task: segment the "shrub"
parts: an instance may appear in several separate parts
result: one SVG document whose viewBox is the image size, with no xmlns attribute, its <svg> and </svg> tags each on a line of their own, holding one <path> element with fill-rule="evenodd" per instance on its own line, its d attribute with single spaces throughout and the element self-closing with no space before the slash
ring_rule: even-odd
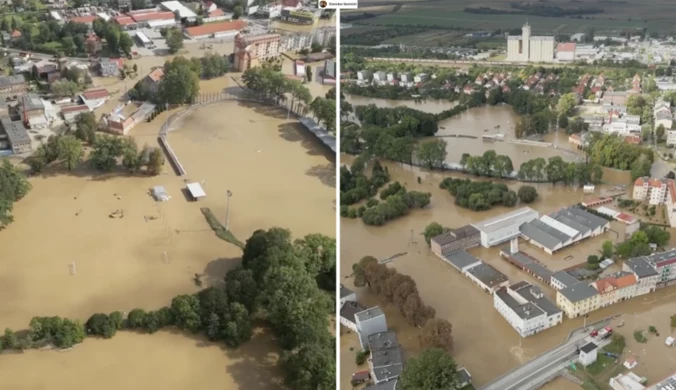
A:
<svg viewBox="0 0 676 390">
<path fill-rule="evenodd" d="M 357 365 L 361 365 L 365 363 L 368 356 L 369 356 L 370 352 L 368 349 L 364 349 L 366 350 L 359 351 L 356 356 L 356 363 Z"/>
<path fill-rule="evenodd" d="M 636 341 L 640 343 L 646 343 L 647 341 L 647 339 L 644 334 L 643 331 L 639 330 L 637 330 L 633 332 L 633 336 Z"/>
</svg>

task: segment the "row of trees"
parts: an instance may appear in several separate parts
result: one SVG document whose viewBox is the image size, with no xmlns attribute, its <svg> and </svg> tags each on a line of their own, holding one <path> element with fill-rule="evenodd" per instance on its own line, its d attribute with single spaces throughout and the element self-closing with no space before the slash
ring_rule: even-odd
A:
<svg viewBox="0 0 676 390">
<path fill-rule="evenodd" d="M 511 158 L 505 155 L 498 155 L 494 150 L 490 150 L 479 156 L 473 156 L 467 153 L 462 154 L 460 164 L 466 169 L 468 173 L 478 176 L 497 177 L 504 178 L 512 176 L 514 170 Z"/>
<path fill-rule="evenodd" d="M 361 206 L 356 209 L 349 209 L 347 205 L 341 206 L 341 216 L 354 218 L 361 217 L 363 222 L 367 225 L 381 226 L 390 220 L 406 215 L 410 209 L 417 208 L 423 208 L 430 204 L 431 193 L 426 193 L 415 191 L 407 191 L 405 187 L 398 182 L 394 182 L 382 191 L 380 196 L 383 202 L 379 202 L 374 199 L 370 199 L 365 206 Z"/>
<path fill-rule="evenodd" d="M 401 313 L 410 325 L 423 327 L 430 319 L 435 317 L 436 312 L 434 308 L 425 304 L 420 297 L 415 281 L 410 276 L 401 274 L 396 270 L 388 267 L 383 264 L 378 264 L 377 259 L 371 256 L 365 256 L 357 263 L 352 265 L 355 286 L 360 287 L 368 286 L 370 290 L 376 294 L 380 299 L 389 304 L 393 304 Z"/>
<path fill-rule="evenodd" d="M 654 160 L 654 155 L 651 149 L 638 145 L 625 143 L 623 139 L 616 135 L 608 134 L 592 133 L 589 142 L 587 149 L 590 162 L 603 166 L 623 170 L 631 170 L 632 181 L 639 177 L 650 175 L 650 171 Z"/>
<path fill-rule="evenodd" d="M 226 58 L 216 53 L 207 53 L 201 58 L 193 57 L 189 59 L 179 56 L 170 61 L 165 62 L 163 70 L 165 75 L 161 82 L 157 93 L 153 96 L 142 82 L 137 83 L 133 89 L 128 92 L 131 99 L 138 100 L 151 100 L 161 104 L 181 104 L 190 103 L 198 96 L 200 89 L 199 82 L 200 78 L 210 79 L 222 76 L 229 71 L 229 63 Z"/>
<path fill-rule="evenodd" d="M 367 158 L 363 156 L 360 156 L 355 159 L 350 167 L 343 165 L 340 170 L 340 205 L 351 205 L 368 198 L 374 196 L 378 193 L 378 189 L 385 185 L 390 179 L 387 169 L 382 167 L 381 163 L 377 160 L 374 160 L 370 177 L 365 174 Z"/>
<path fill-rule="evenodd" d="M 130 137 L 123 138 L 95 133 L 96 124 L 91 113 L 79 115 L 77 122 L 77 130 L 72 134 L 50 136 L 47 141 L 39 146 L 32 157 L 26 160 L 33 173 L 39 173 L 48 165 L 56 162 L 61 164 L 70 171 L 83 161 L 85 157 L 83 142 L 87 143 L 93 148 L 87 159 L 96 170 L 107 172 L 112 171 L 117 165 L 120 158 L 124 168 L 131 173 L 139 173 L 144 167 L 146 173 L 153 176 L 160 174 L 165 161 L 162 151 L 156 147 L 145 146 L 140 151 L 135 140 Z"/>
<path fill-rule="evenodd" d="M 335 340 L 329 332 L 329 314 L 335 310 L 330 295 L 320 290 L 320 286 L 332 294 L 335 290 L 335 240 L 317 233 L 292 242 L 289 230 L 274 228 L 267 231 L 258 230 L 247 240 L 243 253 L 241 266 L 227 273 L 224 289 L 211 287 L 192 295 L 180 295 L 173 298 L 170 305 L 155 311 L 132 309 L 126 317 L 120 312 L 93 314 L 85 324 L 57 317 L 36 317 L 31 320 L 29 331 L 21 338 L 9 329 L 4 333 L 0 347 L 23 349 L 51 344 L 59 348 L 68 348 L 83 341 L 86 335 L 112 338 L 118 330 L 135 329 L 153 333 L 165 327 L 174 327 L 194 333 L 204 333 L 211 341 L 221 341 L 234 348 L 252 337 L 252 317 L 261 318 L 268 322 L 276 334 L 283 350 L 282 362 L 288 387 L 297 390 L 329 389 L 335 387 Z"/>
<path fill-rule="evenodd" d="M 590 183 L 597 184 L 601 183 L 603 176 L 603 170 L 600 164 L 580 162 L 566 162 L 559 155 L 548 159 L 540 158 L 529 160 L 521 164 L 517 176 L 520 180 L 533 181 L 547 181 L 555 184 L 561 182 L 567 185 L 576 185 L 581 186 Z"/>
<path fill-rule="evenodd" d="M 461 207 L 470 209 L 476 211 L 487 210 L 491 208 L 495 205 L 503 205 L 509 207 L 513 207 L 517 202 L 517 194 L 508 188 L 505 184 L 488 182 L 472 181 L 468 179 L 445 178 L 438 186 L 442 189 L 446 189 L 449 193 L 455 197 L 455 204 Z"/>
<path fill-rule="evenodd" d="M 633 257 L 648 255 L 652 253 L 650 246 L 650 244 L 654 244 L 660 247 L 664 247 L 669 241 L 671 236 L 669 231 L 666 230 L 657 226 L 642 224 L 639 231 L 637 231 L 627 240 L 617 245 L 615 250 L 615 254 L 620 257 L 625 259 Z M 604 243 L 604 252 L 606 252 L 605 245 Z"/>
<path fill-rule="evenodd" d="M 129 34 L 123 31 L 119 24 L 115 23 L 112 21 L 108 22 L 100 18 L 96 18 L 92 24 L 92 28 L 95 34 L 101 39 L 105 39 L 108 49 L 113 56 L 117 55 L 121 51 L 127 56 L 131 56 L 131 49 L 133 45 L 133 42 Z"/>
<path fill-rule="evenodd" d="M 12 212 L 13 208 L 13 204 L 23 198 L 31 190 L 32 186 L 25 176 L 20 170 L 5 159 L 0 166 L 0 230 L 10 224 L 13 220 Z"/>
</svg>

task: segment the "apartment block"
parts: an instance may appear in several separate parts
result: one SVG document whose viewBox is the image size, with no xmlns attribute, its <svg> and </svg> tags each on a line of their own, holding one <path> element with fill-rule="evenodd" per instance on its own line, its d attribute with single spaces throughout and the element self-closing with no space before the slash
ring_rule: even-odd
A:
<svg viewBox="0 0 676 390">
<path fill-rule="evenodd" d="M 663 179 L 644 177 L 635 179 L 632 196 L 634 200 L 647 201 L 652 205 L 664 204 L 667 200 L 667 187 L 669 181 L 674 182 L 670 179 Z"/>
</svg>

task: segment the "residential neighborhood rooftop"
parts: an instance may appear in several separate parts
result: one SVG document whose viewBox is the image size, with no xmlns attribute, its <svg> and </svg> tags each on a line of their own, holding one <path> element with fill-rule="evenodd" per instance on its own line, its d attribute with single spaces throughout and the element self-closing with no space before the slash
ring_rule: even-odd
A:
<svg viewBox="0 0 676 390">
<path fill-rule="evenodd" d="M 460 250 L 451 253 L 444 256 L 444 259 L 456 267 L 456 268 L 461 270 L 466 267 L 481 261 L 464 250 Z"/>
<path fill-rule="evenodd" d="M 555 279 L 566 287 L 567 287 L 571 286 L 580 282 L 580 281 L 569 273 L 565 271 L 562 270 L 557 272 L 552 275 L 552 278 Z"/>
<path fill-rule="evenodd" d="M 472 275 L 479 280 L 484 284 L 490 288 L 492 288 L 508 280 L 507 276 L 502 273 L 493 267 L 483 262 L 478 265 L 470 268 L 467 272 Z"/>
<path fill-rule="evenodd" d="M 631 258 L 625 261 L 624 263 L 630 270 L 636 274 L 639 279 L 645 278 L 658 275 L 658 273 L 652 265 L 648 263 L 645 258 L 641 257 L 636 258 Z"/>
<path fill-rule="evenodd" d="M 389 381 L 384 382 L 377 384 L 371 385 L 364 388 L 363 390 L 396 390 L 398 381 L 396 380 L 391 380 Z"/>
<path fill-rule="evenodd" d="M 370 351 L 378 351 L 383 349 L 387 349 L 400 346 L 395 331 L 387 331 L 373 334 L 368 337 L 368 342 Z"/>
<path fill-rule="evenodd" d="M 676 263 L 676 248 L 668 251 L 654 254 L 643 258 L 650 263 L 655 266 L 663 266 L 671 264 Z"/>
<path fill-rule="evenodd" d="M 380 316 L 384 316 L 383 312 L 380 308 L 376 306 L 360 312 L 356 313 L 355 317 L 361 321 L 366 321 Z"/>
<path fill-rule="evenodd" d="M 194 37 L 214 34 L 227 31 L 242 30 L 247 26 L 247 22 L 240 20 L 239 20 L 225 22 L 205 24 L 200 26 L 186 28 L 185 31 L 188 35 Z"/>
<path fill-rule="evenodd" d="M 363 311 L 368 309 L 360 304 L 360 303 L 352 301 L 346 301 L 342 306 L 340 310 L 340 316 L 353 323 L 356 322 L 355 318 L 357 313 L 363 312 Z"/>
<path fill-rule="evenodd" d="M 540 316 L 544 314 L 544 311 L 539 308 L 531 302 L 520 303 L 507 292 L 507 288 L 503 287 L 496 291 L 496 295 L 523 320 L 529 320 Z"/>
<path fill-rule="evenodd" d="M 13 85 L 20 84 L 25 82 L 25 79 L 23 74 L 17 74 L 19 75 L 4 76 L 0 76 L 0 88 L 5 88 Z"/>
<path fill-rule="evenodd" d="M 354 294 L 354 292 L 343 285 L 341 283 L 340 288 L 340 298 L 343 298 L 348 296 Z"/>
<path fill-rule="evenodd" d="M 30 137 L 24 125 L 21 121 L 17 121 L 13 122 L 8 118 L 0 118 L 0 122 L 9 139 L 11 144 L 14 145 L 29 143 L 31 142 Z"/>
<path fill-rule="evenodd" d="M 576 284 L 565 288 L 559 291 L 562 295 L 572 303 L 575 303 L 592 297 L 598 294 L 598 292 L 596 289 L 584 282 L 580 282 Z"/>
</svg>

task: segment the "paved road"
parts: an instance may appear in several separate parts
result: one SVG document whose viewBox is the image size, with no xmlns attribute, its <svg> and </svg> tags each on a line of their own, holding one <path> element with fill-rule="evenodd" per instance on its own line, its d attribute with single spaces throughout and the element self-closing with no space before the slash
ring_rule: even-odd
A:
<svg viewBox="0 0 676 390">
<path fill-rule="evenodd" d="M 589 332 L 580 332 L 573 335 L 569 340 L 557 347 L 543 354 L 512 371 L 500 377 L 480 389 L 483 390 L 527 390 L 533 388 L 538 388 L 542 383 L 543 379 L 566 367 L 573 360 L 577 360 L 576 348 L 585 344 L 584 340 L 587 336 Z M 604 346 L 610 342 L 610 340 L 604 340 L 600 346 Z"/>
</svg>

